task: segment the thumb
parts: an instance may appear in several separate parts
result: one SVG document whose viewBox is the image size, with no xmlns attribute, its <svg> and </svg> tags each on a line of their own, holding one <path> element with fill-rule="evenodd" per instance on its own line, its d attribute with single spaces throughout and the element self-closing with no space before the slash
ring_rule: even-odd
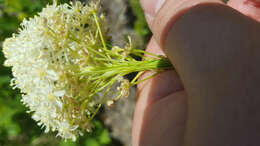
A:
<svg viewBox="0 0 260 146">
<path fill-rule="evenodd" d="M 258 100 L 259 95 L 257 87 L 254 82 L 259 79 L 260 69 L 257 68 L 259 61 L 257 54 L 260 53 L 259 49 L 260 44 L 259 39 L 260 30 L 259 23 L 224 5 L 214 4 L 204 4 L 195 6 L 181 16 L 177 18 L 178 20 L 171 24 L 171 28 L 164 32 L 158 37 L 161 45 L 168 56 L 174 65 L 181 79 L 188 96 L 188 111 L 187 122 L 185 134 L 185 146 L 189 145 L 198 146 L 209 146 L 232 145 L 241 146 L 250 145 L 254 146 L 259 145 L 260 141 L 257 137 L 260 133 L 260 128 L 255 129 L 259 124 L 260 118 L 257 116 L 260 113 L 256 103 L 260 103 Z M 158 29 L 154 23 L 153 30 Z"/>
<path fill-rule="evenodd" d="M 235 9 L 248 16 L 258 21 L 260 21 L 260 0 L 230 0 L 228 3 L 229 6 L 234 8 Z"/>
</svg>

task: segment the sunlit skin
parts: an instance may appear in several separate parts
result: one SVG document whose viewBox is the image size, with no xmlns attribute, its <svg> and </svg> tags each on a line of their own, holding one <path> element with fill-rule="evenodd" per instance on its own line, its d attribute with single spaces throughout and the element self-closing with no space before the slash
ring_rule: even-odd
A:
<svg viewBox="0 0 260 146">
<path fill-rule="evenodd" d="M 138 99 L 135 112 L 132 137 L 133 146 L 210 146 L 217 146 L 221 145 L 226 146 L 256 146 L 260 145 L 258 140 L 260 136 L 258 132 L 260 112 L 258 96 L 259 87 L 254 86 L 260 77 L 258 48 L 260 47 L 259 32 L 260 10 L 258 6 L 259 0 L 230 0 L 227 6 L 221 0 L 167 0 L 159 10 L 155 5 L 158 0 L 142 0 L 141 2 L 145 12 L 148 23 L 154 35 L 147 47 L 147 50 L 154 53 L 168 56 L 176 68 L 176 71 L 168 71 L 160 74 L 152 79 L 138 85 Z M 180 15 L 180 12 L 188 11 L 195 3 L 215 3 L 208 6 L 196 7 L 178 20 L 176 16 Z M 212 51 L 203 50 L 198 42 L 202 40 L 206 40 L 205 46 L 209 45 Z M 239 23 L 239 30 L 233 26 L 235 22 Z M 153 73 L 147 72 L 141 77 L 144 78 Z M 203 22 L 197 18 L 208 18 L 208 21 Z M 183 38 L 190 38 L 183 43 L 176 40 L 183 40 Z M 194 31 L 192 35 L 184 30 L 186 29 Z M 229 38 L 222 41 L 218 35 Z M 248 30 L 255 30 L 250 33 L 250 39 L 247 35 Z M 249 100 L 242 94 L 244 94 L 250 96 Z M 207 33 L 216 34 L 208 37 Z M 233 51 L 229 57 L 229 50 Z M 171 29 L 172 24 L 176 27 Z M 209 26 L 212 26 L 212 33 Z M 184 49 L 175 49 L 180 47 Z M 210 72 L 213 68 L 214 72 Z"/>
</svg>

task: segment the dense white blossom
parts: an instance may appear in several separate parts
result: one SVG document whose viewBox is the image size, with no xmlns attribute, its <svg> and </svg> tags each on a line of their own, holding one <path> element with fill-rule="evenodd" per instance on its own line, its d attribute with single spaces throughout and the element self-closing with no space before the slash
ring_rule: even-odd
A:
<svg viewBox="0 0 260 146">
<path fill-rule="evenodd" d="M 91 82 L 80 73 L 82 69 L 90 65 L 94 65 L 97 63 L 92 60 L 95 54 L 91 53 L 89 49 L 102 53 L 102 39 L 100 39 L 98 30 L 103 31 L 103 39 L 107 40 L 106 35 L 107 30 L 103 14 L 100 11 L 99 5 L 95 3 L 84 5 L 79 2 L 60 5 L 55 4 L 46 6 L 36 17 L 23 21 L 19 30 L 18 34 L 14 34 L 13 37 L 6 39 L 3 46 L 3 51 L 7 59 L 4 65 L 12 67 L 13 77 L 11 83 L 14 88 L 19 88 L 23 94 L 22 97 L 22 102 L 29 107 L 29 111 L 33 114 L 32 118 L 37 121 L 40 126 L 45 127 L 45 132 L 54 131 L 58 131 L 57 135 L 67 139 L 75 140 L 78 135 L 82 134 L 85 130 L 90 131 L 92 126 L 91 120 L 93 115 L 101 101 L 97 94 L 93 93 Z"/>
</svg>

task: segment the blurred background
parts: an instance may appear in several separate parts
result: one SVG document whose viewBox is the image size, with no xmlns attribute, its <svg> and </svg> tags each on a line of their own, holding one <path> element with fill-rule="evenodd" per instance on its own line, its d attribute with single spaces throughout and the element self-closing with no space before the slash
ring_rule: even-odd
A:
<svg viewBox="0 0 260 146">
<path fill-rule="evenodd" d="M 3 66 L 3 63 L 5 59 L 1 50 L 0 52 L 0 146 L 131 146 L 131 135 L 132 121 L 136 98 L 136 89 L 132 87 L 130 97 L 119 102 L 108 110 L 104 110 L 100 112 L 95 121 L 95 127 L 94 132 L 90 134 L 86 133 L 75 142 L 69 141 L 66 142 L 55 136 L 55 133 L 51 133 L 45 134 L 43 130 L 31 119 L 31 115 L 26 113 L 26 109 L 20 101 L 21 97 L 18 91 L 12 89 L 9 85 L 11 77 L 12 77 L 10 69 Z M 140 5 L 139 0 L 101 0 L 104 10 L 107 15 L 110 27 L 110 35 L 113 36 L 113 43 L 117 45 L 123 45 L 128 34 L 132 37 L 136 48 L 145 48 L 145 45 L 148 41 L 148 39 L 151 34 L 148 28 Z M 0 0 L 0 51 L 2 48 L 2 43 L 4 39 L 10 36 L 17 31 L 22 20 L 33 16 L 43 8 L 47 3 L 51 4 L 53 0 Z M 59 3 L 70 2 L 70 0 L 59 0 Z M 88 0 L 80 0 L 84 2 Z"/>
</svg>

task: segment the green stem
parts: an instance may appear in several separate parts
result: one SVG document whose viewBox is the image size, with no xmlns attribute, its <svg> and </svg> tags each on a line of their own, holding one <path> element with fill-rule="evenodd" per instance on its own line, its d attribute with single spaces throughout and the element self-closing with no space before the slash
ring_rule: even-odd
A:
<svg viewBox="0 0 260 146">
<path fill-rule="evenodd" d="M 101 40 L 103 45 L 104 49 L 107 50 L 106 43 L 105 43 L 101 29 L 98 19 L 96 13 L 93 13 L 94 17 L 97 27 L 100 37 Z"/>
<path fill-rule="evenodd" d="M 139 72 L 131 82 L 130 84 L 133 84 L 137 81 L 135 80 L 139 80 L 137 79 L 145 72 L 143 71 L 141 72 Z"/>
<path fill-rule="evenodd" d="M 131 83 L 131 86 L 133 86 L 148 80 L 154 77 L 160 73 L 161 72 L 157 72 L 155 73 L 150 76 L 148 76 L 148 77 L 138 81 Z"/>
<path fill-rule="evenodd" d="M 89 69 L 89 68 L 82 72 L 82 74 L 88 74 L 93 75 L 93 74 L 97 75 L 98 74 L 103 75 L 103 77 L 106 77 L 113 76 L 120 73 L 124 73 L 124 75 L 126 75 L 135 72 L 139 72 L 153 70 L 166 70 L 173 69 L 173 67 L 170 61 L 166 58 L 162 58 L 160 59 L 152 59 L 141 61 L 128 61 L 116 63 L 106 66 L 97 66 L 93 68 Z M 99 79 L 99 76 L 95 76 L 98 77 Z M 95 79 L 97 78 L 92 78 Z"/>
</svg>

